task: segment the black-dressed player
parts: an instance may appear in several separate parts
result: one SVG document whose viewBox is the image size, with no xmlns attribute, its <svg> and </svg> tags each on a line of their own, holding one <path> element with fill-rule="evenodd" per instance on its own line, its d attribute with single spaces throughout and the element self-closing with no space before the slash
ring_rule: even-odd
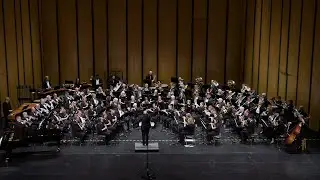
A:
<svg viewBox="0 0 320 180">
<path fill-rule="evenodd" d="M 151 126 L 151 119 L 149 115 L 148 116 L 147 111 L 144 111 L 144 112 L 141 122 L 141 127 L 142 137 L 142 141 L 144 146 L 148 146 L 149 134 L 149 133 Z"/>
</svg>

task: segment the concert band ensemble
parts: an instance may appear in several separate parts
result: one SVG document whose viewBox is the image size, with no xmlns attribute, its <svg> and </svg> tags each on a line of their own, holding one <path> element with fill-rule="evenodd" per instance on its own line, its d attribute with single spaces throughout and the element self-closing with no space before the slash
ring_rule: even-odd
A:
<svg viewBox="0 0 320 180">
<path fill-rule="evenodd" d="M 259 94 L 243 83 L 242 88 L 237 88 L 236 83 L 231 80 L 226 84 L 220 84 L 214 80 L 205 85 L 201 77 L 195 79 L 193 83 L 186 82 L 181 78 L 172 78 L 169 85 L 157 81 L 151 70 L 145 78 L 143 87 L 136 84 L 128 84 L 114 75 L 108 80 L 107 88 L 103 89 L 102 80 L 97 76 L 91 76 L 91 85 L 80 83 L 79 79 L 71 85 L 65 85 L 60 92 L 50 84 L 49 77 L 45 77 L 40 102 L 28 110 L 14 116 L 14 121 L 10 122 L 14 128 L 14 132 L 11 138 L 22 141 L 30 137 L 36 136 L 41 132 L 45 134 L 58 134 L 60 138 L 68 135 L 74 138 L 78 138 L 83 144 L 90 135 L 103 136 L 105 142 L 108 143 L 119 134 L 141 127 L 144 145 L 148 145 L 148 139 L 149 129 L 161 125 L 165 130 L 170 131 L 177 135 L 179 142 L 184 146 L 185 136 L 196 134 L 195 128 L 201 128 L 206 144 L 212 144 L 215 136 L 221 136 L 222 129 L 229 129 L 240 138 L 241 143 L 247 143 L 254 133 L 264 137 L 272 144 L 278 139 L 283 138 L 286 145 L 299 144 L 301 140 L 298 135 L 302 127 L 308 124 L 308 115 L 302 107 L 295 108 L 293 101 L 284 102 L 280 96 L 268 100 L 265 93 Z M 11 107 L 5 106 L 7 112 Z"/>
</svg>

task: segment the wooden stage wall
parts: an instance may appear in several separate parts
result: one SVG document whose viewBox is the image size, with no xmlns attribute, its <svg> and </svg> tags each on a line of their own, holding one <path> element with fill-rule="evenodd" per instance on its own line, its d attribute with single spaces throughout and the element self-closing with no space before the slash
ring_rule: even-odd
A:
<svg viewBox="0 0 320 180">
<path fill-rule="evenodd" d="M 41 5 L 41 18 L 43 45 L 43 70 L 45 75 L 49 75 L 54 84 L 62 83 L 66 80 L 75 80 L 78 76 L 83 81 L 88 81 L 92 74 L 99 74 L 103 79 L 112 71 L 121 71 L 129 83 L 141 84 L 142 80 L 149 70 L 154 71 L 158 78 L 168 84 L 171 77 L 182 76 L 187 82 L 201 75 L 208 83 L 212 78 L 224 83 L 227 79 L 233 79 L 238 82 L 241 80 L 242 38 L 244 33 L 244 29 L 242 24 L 244 11 L 244 0 L 77 0 L 42 0 Z"/>
<path fill-rule="evenodd" d="M 314 130 L 319 130 L 320 112 L 317 107 L 320 102 L 320 96 L 319 92 L 320 86 L 320 12 L 320 0 L 246 0 L 246 18 L 245 22 L 246 26 L 246 32 L 244 40 L 245 44 L 244 62 L 244 82 L 250 85 L 260 93 L 265 92 L 271 97 L 280 96 L 284 99 L 289 100 L 293 100 L 297 106 L 303 105 L 306 110 L 310 112 L 312 118 L 310 125 Z"/>
<path fill-rule="evenodd" d="M 17 85 L 29 85 L 35 88 L 40 86 L 42 77 L 41 59 L 41 44 L 39 20 L 39 0 L 0 0 L 0 98 L 2 103 L 7 95 L 12 99 L 12 106 L 15 107 L 18 105 Z"/>
</svg>

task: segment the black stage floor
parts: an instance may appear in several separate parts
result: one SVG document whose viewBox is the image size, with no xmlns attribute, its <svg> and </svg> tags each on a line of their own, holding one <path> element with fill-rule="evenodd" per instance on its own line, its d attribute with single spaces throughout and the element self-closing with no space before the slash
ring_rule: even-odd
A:
<svg viewBox="0 0 320 180">
<path fill-rule="evenodd" d="M 246 145 L 225 143 L 219 146 L 197 145 L 191 148 L 186 148 L 182 146 L 172 145 L 174 137 L 158 130 L 151 131 L 151 139 L 159 141 L 160 151 L 156 153 L 149 153 L 150 168 L 155 172 L 156 179 L 163 180 L 180 180 L 233 179 L 282 179 L 299 180 L 306 179 L 310 180 L 315 179 L 320 179 L 320 154 L 288 154 L 271 145 Z M 59 154 L 54 153 L 54 148 L 39 147 L 17 150 L 12 161 L 7 168 L 3 163 L 0 169 L 0 180 L 26 180 L 30 179 L 35 180 L 43 180 L 52 179 L 56 180 L 73 179 L 81 180 L 98 179 L 123 180 L 133 180 L 140 179 L 143 174 L 146 163 L 146 154 L 138 153 L 134 153 L 134 141 L 140 139 L 139 131 L 134 131 L 127 137 L 122 137 L 118 143 L 110 146 L 64 146 Z"/>
</svg>

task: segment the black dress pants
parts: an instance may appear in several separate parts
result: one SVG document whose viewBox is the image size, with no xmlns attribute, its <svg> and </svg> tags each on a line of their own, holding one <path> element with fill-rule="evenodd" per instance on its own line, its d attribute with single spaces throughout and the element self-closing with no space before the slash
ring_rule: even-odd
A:
<svg viewBox="0 0 320 180">
<path fill-rule="evenodd" d="M 145 128 L 147 129 L 142 129 L 142 137 L 143 145 L 148 145 L 149 133 L 150 128 Z"/>
</svg>

